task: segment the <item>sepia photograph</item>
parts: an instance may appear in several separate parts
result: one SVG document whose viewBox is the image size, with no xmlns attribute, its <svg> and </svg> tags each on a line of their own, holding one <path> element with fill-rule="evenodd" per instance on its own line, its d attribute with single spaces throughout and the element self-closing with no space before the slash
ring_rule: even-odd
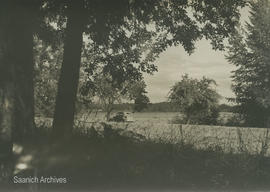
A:
<svg viewBox="0 0 270 192">
<path fill-rule="evenodd" d="M 207 192 L 270 191 L 270 0 L 0 0 L 0 192 L 163 192 Z"/>
</svg>

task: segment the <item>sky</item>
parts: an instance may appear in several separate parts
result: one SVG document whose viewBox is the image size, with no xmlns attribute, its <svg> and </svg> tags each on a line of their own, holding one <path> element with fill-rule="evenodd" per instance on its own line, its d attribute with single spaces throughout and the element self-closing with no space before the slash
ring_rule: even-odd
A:
<svg viewBox="0 0 270 192">
<path fill-rule="evenodd" d="M 148 95 L 152 103 L 167 101 L 168 94 L 170 89 L 176 82 L 181 80 L 182 75 L 187 74 L 193 78 L 202 78 L 203 76 L 214 79 L 217 83 L 216 91 L 222 96 L 221 103 L 227 103 L 226 98 L 235 96 L 231 89 L 232 80 L 231 78 L 232 72 L 236 67 L 226 61 L 225 56 L 226 52 L 214 51 L 211 46 L 209 41 L 202 39 L 196 43 L 196 50 L 192 55 L 188 55 L 185 51 L 182 46 L 168 48 L 165 52 L 162 53 L 155 63 L 158 68 L 158 72 L 156 72 L 152 75 L 145 74 L 144 76 L 147 87 Z M 241 11 L 241 23 L 247 21 L 248 15 L 248 9 L 246 8 Z"/>
</svg>

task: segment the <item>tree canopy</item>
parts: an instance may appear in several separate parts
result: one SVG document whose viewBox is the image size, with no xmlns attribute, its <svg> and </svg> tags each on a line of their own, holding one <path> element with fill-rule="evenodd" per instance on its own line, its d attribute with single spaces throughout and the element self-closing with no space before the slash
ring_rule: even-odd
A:
<svg viewBox="0 0 270 192">
<path fill-rule="evenodd" d="M 216 124 L 218 116 L 218 101 L 220 97 L 212 85 L 216 86 L 216 82 L 214 80 L 204 77 L 200 80 L 191 78 L 187 75 L 182 76 L 182 80 L 176 83 L 171 89 L 169 95 L 169 101 L 174 104 L 178 106 L 179 111 L 183 113 L 185 117 L 183 118 L 186 123 L 212 124 Z"/>
<path fill-rule="evenodd" d="M 108 71 L 111 75 L 119 77 L 119 81 L 134 77 L 139 79 L 142 72 L 152 73 L 157 70 L 153 62 L 167 47 L 172 46 L 182 45 L 188 53 L 192 53 L 196 41 L 204 37 L 211 41 L 214 49 L 223 49 L 223 41 L 232 32 L 239 19 L 239 9 L 245 5 L 246 0 L 218 0 L 214 1 L 204 0 L 193 0 L 189 1 L 171 0 L 166 1 L 148 0 L 56 0 L 2 0 L 0 8 L 7 11 L 0 14 L 3 21 L 9 21 L 5 18 L 15 18 L 13 23 L 24 29 L 24 34 L 28 38 L 19 38 L 25 40 L 19 45 L 30 45 L 24 50 L 29 62 L 16 62 L 16 66 L 20 67 L 19 71 L 14 71 L 16 77 L 25 76 L 19 81 L 22 87 L 21 92 L 25 100 L 24 110 L 31 112 L 31 118 L 26 117 L 26 113 L 20 113 L 24 118 L 32 124 L 34 118 L 33 109 L 34 101 L 28 102 L 28 98 L 33 98 L 33 86 L 27 86 L 33 79 L 33 56 L 33 35 L 37 35 L 41 39 L 48 43 L 53 44 L 59 41 L 63 41 L 64 49 L 56 101 L 53 130 L 59 129 L 56 134 L 61 137 L 64 132 L 71 132 L 74 120 L 76 95 L 79 81 L 79 75 L 83 43 L 90 44 L 94 50 L 99 51 L 108 58 L 112 56 L 122 62 L 102 62 L 104 66 L 104 71 Z M 11 26 L 8 40 L 19 36 L 14 31 L 21 31 Z M 5 53 L 16 52 L 16 47 L 14 42 Z M 18 63 L 32 63 L 30 67 L 23 67 Z M 2 74 L 8 74 L 8 67 L 1 69 Z M 83 40 L 83 34 L 88 37 L 89 41 Z M 127 57 L 132 58 L 129 62 L 124 62 Z M 5 29 L 5 23 L 0 27 Z"/>
<path fill-rule="evenodd" d="M 270 48 L 269 44 L 270 40 L 270 4 L 269 0 L 262 0 L 250 3 L 250 22 L 246 23 L 246 27 L 244 28 L 239 27 L 239 30 L 230 39 L 230 44 L 227 58 L 230 63 L 234 64 L 237 68 L 233 73 L 233 90 L 236 96 L 235 102 L 240 106 L 238 112 L 243 115 L 243 117 L 247 125 L 252 126 L 260 126 L 264 127 L 269 126 L 270 106 L 270 54 L 269 56 Z"/>
</svg>

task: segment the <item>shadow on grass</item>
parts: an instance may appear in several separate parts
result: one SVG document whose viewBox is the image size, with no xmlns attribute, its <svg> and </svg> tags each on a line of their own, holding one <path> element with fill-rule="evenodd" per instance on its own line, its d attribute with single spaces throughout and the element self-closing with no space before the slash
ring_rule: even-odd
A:
<svg viewBox="0 0 270 192">
<path fill-rule="evenodd" d="M 22 164 L 21 160 L 30 160 L 25 163 L 24 169 L 16 171 L 16 176 L 22 178 L 30 177 L 65 178 L 66 184 L 57 184 L 53 181 L 49 184 L 11 184 L 14 189 L 25 189 L 25 191 L 46 191 L 55 190 L 59 191 L 100 190 L 122 189 L 133 190 L 157 189 L 198 190 L 249 190 L 270 189 L 270 159 L 267 157 L 250 155 L 245 153 L 239 154 L 226 154 L 219 147 L 214 147 L 203 150 L 194 149 L 194 146 L 182 143 L 174 144 L 158 141 L 149 141 L 140 135 L 120 129 L 116 130 L 111 129 L 110 125 L 104 124 L 104 128 L 101 132 L 92 128 L 84 132 L 75 132 L 70 140 L 55 144 L 50 143 L 49 131 L 43 127 L 40 127 L 39 132 L 35 137 L 28 139 L 26 143 L 21 144 L 23 150 L 17 158 L 17 167 Z"/>
</svg>

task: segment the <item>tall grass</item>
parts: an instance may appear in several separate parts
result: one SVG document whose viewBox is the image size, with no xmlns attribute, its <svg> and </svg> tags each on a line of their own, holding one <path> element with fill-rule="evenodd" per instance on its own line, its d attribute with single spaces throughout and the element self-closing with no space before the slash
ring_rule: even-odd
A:
<svg viewBox="0 0 270 192">
<path fill-rule="evenodd" d="M 245 134 L 241 129 L 237 129 L 236 133 L 238 145 L 241 149 L 236 154 L 234 150 L 226 150 L 219 144 L 210 143 L 211 139 L 200 140 L 193 138 L 194 132 L 187 131 L 186 127 L 178 126 L 178 136 L 172 131 L 167 133 L 166 139 L 160 135 L 147 135 L 147 129 L 134 131 L 130 130 L 129 125 L 125 124 L 120 125 L 103 123 L 99 124 L 86 125 L 80 124 L 80 127 L 76 127 L 72 137 L 69 141 L 51 144 L 50 139 L 50 128 L 43 126 L 34 138 L 29 138 L 26 143 L 19 144 L 24 148 L 20 156 L 31 155 L 32 159 L 29 163 L 28 168 L 17 173 L 22 176 L 34 175 L 41 176 L 52 176 L 67 177 L 68 181 L 67 185 L 38 185 L 34 187 L 36 191 L 48 190 L 52 189 L 77 191 L 81 190 L 110 189 L 132 189 L 136 190 L 147 189 L 155 189 L 159 188 L 164 189 L 203 190 L 241 190 L 270 189 L 270 160 L 267 156 L 264 148 L 268 148 L 268 134 L 262 135 L 264 140 L 261 144 L 261 152 L 255 154 L 250 152 L 247 148 L 248 143 L 245 139 Z M 33 185 L 16 185 L 15 187 L 20 188 L 25 187 L 27 191 Z M 205 143 L 203 147 L 198 147 L 198 141 Z M 20 158 L 18 155 L 18 164 Z"/>
</svg>

